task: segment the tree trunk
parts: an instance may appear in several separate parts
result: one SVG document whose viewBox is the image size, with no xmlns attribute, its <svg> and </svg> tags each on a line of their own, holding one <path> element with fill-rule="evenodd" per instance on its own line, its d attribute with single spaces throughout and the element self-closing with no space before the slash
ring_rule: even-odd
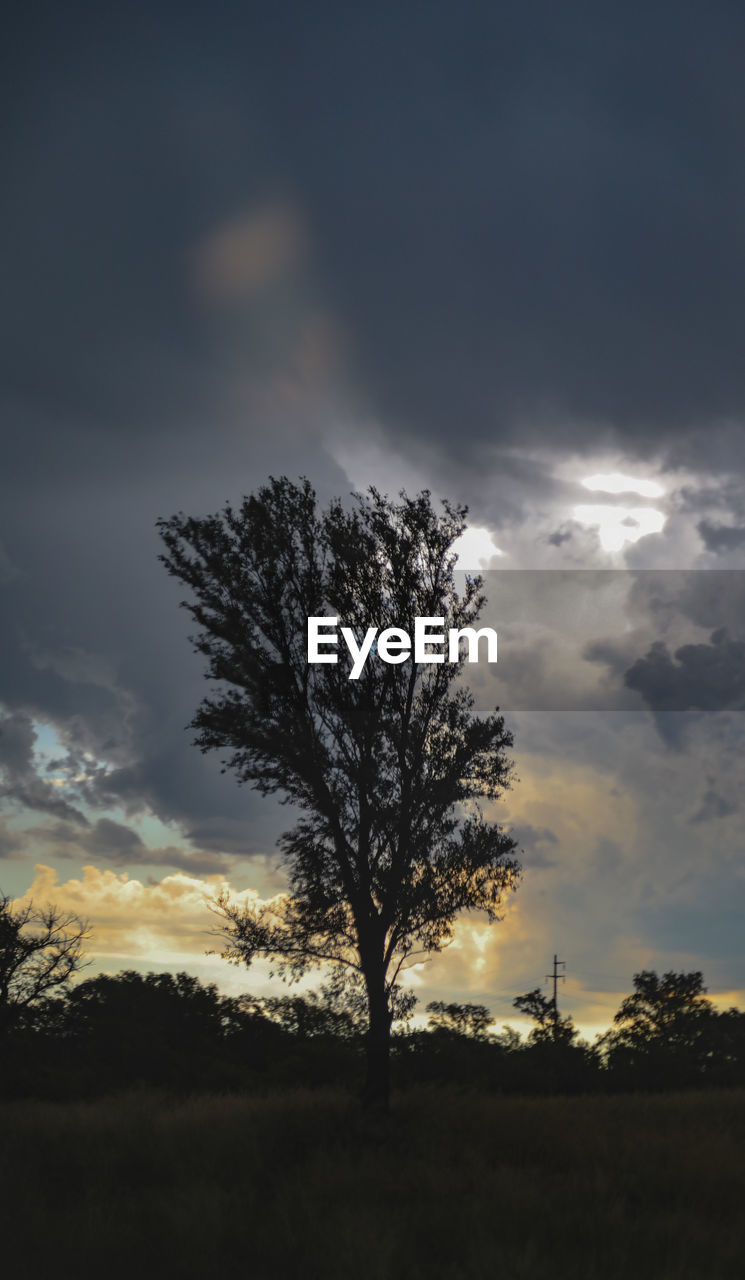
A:
<svg viewBox="0 0 745 1280">
<path fill-rule="evenodd" d="M 387 1111 L 389 1105 L 390 1083 L 390 1033 L 392 1020 L 383 975 L 366 978 L 369 1018 L 366 1040 L 366 1078 L 361 1100 L 363 1107 L 370 1110 Z"/>
</svg>

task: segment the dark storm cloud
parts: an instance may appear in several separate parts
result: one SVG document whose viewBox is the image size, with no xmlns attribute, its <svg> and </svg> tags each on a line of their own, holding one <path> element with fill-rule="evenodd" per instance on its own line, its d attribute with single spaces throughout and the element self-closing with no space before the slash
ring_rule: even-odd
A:
<svg viewBox="0 0 745 1280">
<path fill-rule="evenodd" d="M 0 766 L 9 774 L 16 777 L 25 775 L 33 770 L 33 753 L 35 734 L 30 717 L 18 714 L 0 720 Z"/>
<path fill-rule="evenodd" d="M 83 834 L 69 823 L 61 822 L 51 826 L 37 828 L 31 833 L 58 857 L 78 860 L 82 857 L 92 857 L 98 863 L 108 863 L 114 866 L 163 866 L 174 867 L 194 875 L 226 874 L 232 864 L 230 860 L 215 853 L 202 851 L 188 852 L 174 845 L 153 849 L 146 846 L 139 834 L 127 825 L 106 818 L 100 818 Z"/>
<path fill-rule="evenodd" d="M 565 444 L 616 438 L 643 452 L 666 441 L 681 447 L 681 430 L 743 411 L 745 380 L 737 339 L 745 262 L 738 220 L 744 173 L 740 142 L 745 100 L 740 64 L 745 17 L 730 4 L 676 6 L 633 3 L 614 12 L 590 5 L 434 6 L 415 16 L 387 8 L 327 13 L 285 64 L 293 86 L 278 114 L 278 132 L 320 240 L 339 306 L 357 344 L 362 372 L 383 418 L 418 439 L 438 438 L 449 451 L 476 450 L 496 438 Z"/>
<path fill-rule="evenodd" d="M 14 808 L 24 808 L 47 813 L 60 818 L 70 819 L 83 826 L 87 825 L 87 819 L 51 783 L 38 775 L 33 756 L 36 735 L 30 716 L 22 712 L 0 717 L 0 801 L 8 803 Z"/>
<path fill-rule="evenodd" d="M 629 573 L 628 619 L 637 627 L 652 627 L 656 638 L 663 639 L 673 647 L 690 637 L 693 627 L 709 632 L 725 629 L 738 638 L 745 635 L 745 574 L 742 569 L 724 570 L 634 570 Z"/>
<path fill-rule="evenodd" d="M 509 832 L 518 842 L 522 862 L 526 869 L 551 867 L 555 865 L 557 860 L 549 851 L 559 845 L 558 837 L 551 829 L 543 827 L 539 828 L 527 823 L 523 823 Z"/>
<path fill-rule="evenodd" d="M 318 448 L 316 407 L 299 403 L 292 412 L 272 388 L 296 336 L 279 329 L 269 353 L 258 315 L 239 316 L 240 330 L 222 328 L 198 295 L 194 277 L 198 245 L 225 221 L 274 199 L 282 177 L 267 151 L 261 111 L 255 112 L 243 70 L 221 63 L 213 32 L 203 36 L 194 14 L 142 9 L 139 23 L 73 4 L 64 14 L 51 7 L 43 23 L 20 24 L 5 80 L 13 92 L 13 119 L 3 121 L 8 140 L 2 231 L 5 301 L 0 360 L 3 436 L 0 607 L 13 624 L 0 630 L 0 699 L 9 709 L 56 725 L 79 796 L 91 805 L 120 802 L 133 813 L 147 806 L 175 822 L 249 814 L 253 802 L 219 779 L 218 767 L 195 752 L 184 729 L 205 691 L 199 663 L 190 652 L 187 623 L 156 559 L 155 519 L 181 508 L 205 512 L 241 495 L 286 463 L 338 488 L 344 476 Z M 281 293 L 294 316 L 305 311 L 302 261 L 295 272 L 265 283 L 260 304 L 271 309 Z M 80 765 L 85 751 L 107 767 Z M 256 392 L 269 385 L 265 405 Z"/>
<path fill-rule="evenodd" d="M 709 6 L 652 4 L 630 3 L 612 14 L 591 4 L 427 5 L 426 13 L 397 6 L 218 5 L 212 12 L 151 3 L 141 29 L 129 13 L 76 8 L 21 29 L 8 74 L 18 89 L 9 156 L 12 325 L 4 350 L 17 403 L 44 405 L 82 439 L 86 429 L 171 430 L 197 407 L 210 413 L 216 353 L 205 363 L 205 330 L 188 292 L 183 263 L 210 227 L 278 191 L 290 192 L 307 215 L 328 295 L 356 351 L 358 376 L 381 417 L 414 438 L 438 439 L 447 452 L 504 438 L 563 443 L 617 436 L 641 451 L 702 422 L 742 415 L 745 386 L 738 336 L 745 261 L 738 212 L 745 182 L 741 144 L 745 99 L 740 63 L 745 14 L 722 0 Z"/>
<path fill-rule="evenodd" d="M 716 711 L 745 709 L 745 641 L 730 638 L 724 629 L 712 633 L 709 643 L 683 645 L 672 654 L 663 642 L 655 642 L 645 656 L 638 659 L 625 673 L 625 684 L 640 693 L 648 705 L 660 711 L 680 711 L 693 710 Z"/>
<path fill-rule="evenodd" d="M 566 524 L 548 536 L 548 541 L 550 545 L 559 547 L 564 543 L 571 540 L 573 536 L 573 529 L 567 524 Z"/>
<path fill-rule="evenodd" d="M 716 571 L 571 569 L 487 570 L 481 576 L 486 599 L 479 622 L 498 630 L 499 663 L 466 666 L 465 674 L 483 706 L 495 699 L 506 710 L 633 710 L 645 705 L 657 713 L 732 710 L 745 705 L 745 574 L 740 570 Z M 699 640 L 701 629 L 707 632 L 706 641 Z"/>
<path fill-rule="evenodd" d="M 682 749 L 690 729 L 701 715 L 736 711 L 745 707 L 745 576 L 740 570 L 672 571 L 633 570 L 624 575 L 629 587 L 623 610 L 623 622 L 616 635 L 592 640 L 583 649 L 584 660 L 605 667 L 611 687 L 621 684 L 638 694 L 655 716 L 658 729 L 667 744 Z M 706 639 L 699 639 L 701 630 L 707 631 Z"/>
<path fill-rule="evenodd" d="M 460 6 L 218 5 L 212 10 L 155 3 L 116 8 L 74 4 L 19 11 L 5 44 L 4 191 L 0 230 L 3 266 L 0 604 L 15 625 L 0 631 L 0 700 L 28 731 L 29 716 L 55 723 L 76 794 L 89 805 L 119 803 L 131 813 L 149 807 L 218 855 L 257 848 L 241 831 L 268 809 L 195 751 L 184 728 L 206 690 L 175 592 L 157 563 L 153 520 L 176 510 L 212 511 L 275 472 L 307 473 L 324 493 L 347 490 L 345 476 L 318 444 L 334 402 L 318 352 L 319 312 L 338 325 L 349 361 L 338 390 L 415 456 L 454 479 L 497 524 L 519 519 L 531 503 L 570 498 L 545 463 L 502 452 L 495 486 L 489 449 L 520 444 L 580 447 L 621 440 L 632 452 L 684 441 L 683 429 L 742 412 L 745 373 L 737 339 L 744 264 L 741 231 L 743 86 L 738 55 L 745 17 L 730 4 L 668 6 L 630 4 L 611 18 L 591 5 Z M 65 818 L 73 815 L 49 780 L 7 764 L 6 796 Z M 251 271 L 258 242 L 273 246 L 275 274 Z M 363 430 L 335 406 L 353 449 Z"/>
<path fill-rule="evenodd" d="M 203 757 L 191 744 L 193 733 L 186 728 L 206 690 L 201 661 L 190 651 L 188 622 L 156 559 L 158 545 L 152 529 L 139 523 L 139 510 L 129 514 L 116 495 L 108 495 L 110 507 L 120 506 L 116 517 L 102 518 L 94 494 L 55 528 L 54 512 L 47 524 L 49 539 L 46 547 L 27 546 L 24 557 L 26 575 L 5 592 L 20 627 L 1 631 L 0 698 L 11 713 L 4 748 L 15 771 L 4 774 L 4 797 L 62 816 L 71 816 L 78 803 L 96 808 L 117 805 L 132 814 L 148 810 L 186 830 L 194 824 L 231 823 L 244 826 L 243 853 L 251 853 L 257 845 L 251 819 L 262 818 L 266 834 L 266 803 L 220 774 L 216 756 Z M 64 752 L 53 764 L 67 785 L 60 789 L 28 767 L 32 714 L 38 722 L 53 723 Z M 218 836 L 209 847 L 217 854 L 223 853 Z"/>
<path fill-rule="evenodd" d="M 698 523 L 697 528 L 707 549 L 715 553 L 722 551 L 728 551 L 745 546 L 745 528 L 722 525 L 707 520 L 703 520 Z"/>
</svg>

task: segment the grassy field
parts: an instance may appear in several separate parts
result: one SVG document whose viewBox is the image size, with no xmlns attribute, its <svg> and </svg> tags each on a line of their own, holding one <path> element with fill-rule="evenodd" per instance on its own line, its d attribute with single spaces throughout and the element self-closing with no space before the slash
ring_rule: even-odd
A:
<svg viewBox="0 0 745 1280">
<path fill-rule="evenodd" d="M 24 1274 L 130 1277 L 245 1277 L 254 1280 L 447 1280 L 543 1280 L 715 1280 L 740 1274 L 745 1248 L 745 1092 L 692 1095 L 519 1099 L 422 1090 L 397 1097 L 390 1118 L 375 1121 L 360 1114 L 354 1101 L 337 1093 L 291 1093 L 263 1098 L 205 1097 L 176 1101 L 142 1093 L 91 1103 L 5 1103 L 0 1106 L 2 1145 L 0 1193 L 4 1261 L 17 1246 Z"/>
</svg>

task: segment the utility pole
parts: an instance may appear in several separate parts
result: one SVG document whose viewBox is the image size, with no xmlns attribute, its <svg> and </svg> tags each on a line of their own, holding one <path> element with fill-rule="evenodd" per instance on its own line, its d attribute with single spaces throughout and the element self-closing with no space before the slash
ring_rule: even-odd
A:
<svg viewBox="0 0 745 1280">
<path fill-rule="evenodd" d="M 557 992 L 558 980 L 565 981 L 566 973 L 559 973 L 559 967 L 562 966 L 566 969 L 566 961 L 558 959 L 557 955 L 554 953 L 553 962 L 553 972 L 546 975 L 546 981 L 553 981 L 553 1007 L 554 1041 L 556 1042 L 558 1038 L 558 1011 Z"/>
</svg>

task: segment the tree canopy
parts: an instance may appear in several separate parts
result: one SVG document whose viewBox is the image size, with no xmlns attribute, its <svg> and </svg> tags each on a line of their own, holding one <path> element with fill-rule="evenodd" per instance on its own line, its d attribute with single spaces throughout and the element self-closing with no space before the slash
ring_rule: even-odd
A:
<svg viewBox="0 0 745 1280">
<path fill-rule="evenodd" d="M 467 1036 L 477 1039 L 484 1039 L 493 1020 L 490 1010 L 482 1004 L 433 1001 L 426 1006 L 426 1011 L 430 1015 L 427 1026 L 429 1030 L 462 1036 Z"/>
<path fill-rule="evenodd" d="M 15 906 L 8 896 L 0 895 L 0 1030 L 18 1022 L 26 1012 L 51 993 L 64 990 L 83 963 L 83 947 L 90 935 L 89 925 L 73 914 L 62 912 L 52 905 L 38 906 L 30 902 Z"/>
<path fill-rule="evenodd" d="M 461 595 L 455 590 L 453 544 L 465 527 L 465 510 L 443 501 L 441 513 L 434 511 L 429 492 L 394 502 L 373 489 L 346 505 L 335 499 L 321 512 L 311 483 L 282 477 L 215 515 L 192 518 L 181 513 L 158 522 L 165 545 L 164 565 L 192 594 L 184 603 L 199 627 L 194 646 L 207 660 L 207 675 L 218 687 L 200 706 L 193 721 L 200 749 L 228 751 L 222 765 L 265 794 L 277 793 L 301 814 L 279 841 L 290 890 L 265 907 L 245 911 L 222 899 L 228 958 L 249 962 L 256 956 L 270 957 L 285 975 L 294 976 L 323 961 L 359 974 L 365 986 L 369 1020 L 367 1102 L 387 1101 L 391 1003 L 400 973 L 416 957 L 445 947 L 460 913 L 476 909 L 495 921 L 519 874 L 514 841 L 480 806 L 498 799 L 513 780 L 508 752 L 514 740 L 497 709 L 486 717 L 475 714 L 473 696 L 461 678 L 463 662 L 367 662 L 358 679 L 350 679 L 350 662 L 340 649 L 337 664 L 308 664 L 307 618 L 335 615 L 360 638 L 369 627 L 414 629 L 416 617 L 441 619 L 448 630 L 472 627 L 484 602 L 481 579 L 466 577 Z"/>
<path fill-rule="evenodd" d="M 568 1045 L 577 1037 L 578 1033 L 570 1016 L 561 1016 L 553 1000 L 546 996 L 539 987 L 513 999 L 513 1007 L 533 1019 L 535 1024 L 529 1033 L 528 1040 L 531 1044 L 540 1045 L 550 1043 Z"/>
<path fill-rule="evenodd" d="M 707 996 L 701 971 L 681 972 L 668 971 L 660 976 L 654 971 L 644 970 L 634 975 L 632 993 L 624 999 L 614 1017 L 613 1026 L 602 1039 L 602 1046 L 614 1071 L 631 1073 L 651 1084 L 661 1086 L 677 1080 L 683 1085 L 699 1077 L 721 1053 L 718 1041 L 723 1037 L 728 1015 L 718 1013 Z"/>
</svg>

